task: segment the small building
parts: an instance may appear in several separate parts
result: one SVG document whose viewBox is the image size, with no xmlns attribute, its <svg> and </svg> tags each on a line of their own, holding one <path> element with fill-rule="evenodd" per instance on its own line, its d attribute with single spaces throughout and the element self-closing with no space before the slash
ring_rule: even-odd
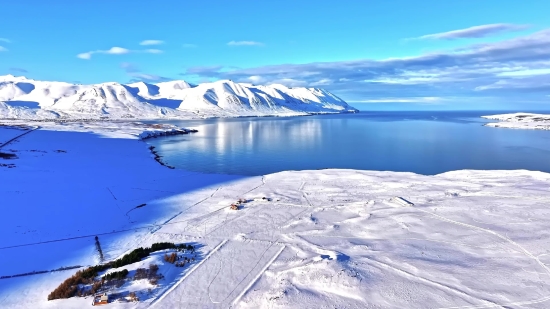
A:
<svg viewBox="0 0 550 309">
<path fill-rule="evenodd" d="M 109 295 L 108 297 L 107 293 L 105 293 L 99 297 L 94 297 L 94 300 L 92 304 L 93 306 L 98 305 L 104 305 L 109 303 Z"/>
</svg>

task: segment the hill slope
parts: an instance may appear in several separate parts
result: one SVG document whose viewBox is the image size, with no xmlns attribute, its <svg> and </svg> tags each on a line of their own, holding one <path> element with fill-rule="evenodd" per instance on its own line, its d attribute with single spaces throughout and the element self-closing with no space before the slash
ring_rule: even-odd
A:
<svg viewBox="0 0 550 309">
<path fill-rule="evenodd" d="M 289 88 L 282 85 L 258 86 L 234 82 L 226 80 L 195 85 L 182 81 L 173 81 L 154 84 L 139 82 L 130 84 L 108 83 L 84 85 L 59 82 L 37 81 L 25 78 L 26 77 L 0 76 L 0 118 L 37 119 L 64 118 L 108 118 L 112 119 L 133 118 L 139 119 L 254 116 L 277 115 L 292 115 L 320 113 L 358 112 L 343 100 L 323 89 L 311 88 Z"/>
</svg>

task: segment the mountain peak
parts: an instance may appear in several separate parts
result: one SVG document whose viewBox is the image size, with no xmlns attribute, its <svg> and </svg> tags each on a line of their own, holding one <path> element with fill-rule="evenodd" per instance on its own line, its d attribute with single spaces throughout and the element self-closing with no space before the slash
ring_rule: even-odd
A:
<svg viewBox="0 0 550 309">
<path fill-rule="evenodd" d="M 0 76 L 0 81 L 24 81 L 29 80 L 24 76 L 15 76 L 11 74 L 6 75 Z"/>
</svg>

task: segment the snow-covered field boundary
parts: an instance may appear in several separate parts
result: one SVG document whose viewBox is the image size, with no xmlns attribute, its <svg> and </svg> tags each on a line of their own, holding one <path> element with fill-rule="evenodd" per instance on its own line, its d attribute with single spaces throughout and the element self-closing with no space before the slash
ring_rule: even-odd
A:
<svg viewBox="0 0 550 309">
<path fill-rule="evenodd" d="M 232 302 L 231 305 L 232 307 L 237 305 L 241 299 L 256 283 L 265 272 L 273 263 L 280 255 L 286 247 L 285 245 L 282 245 L 278 252 L 273 256 L 257 275 L 242 291 Z"/>
<path fill-rule="evenodd" d="M 194 272 L 202 266 L 202 264 L 209 260 L 209 258 L 228 242 L 228 240 L 226 239 L 222 241 L 208 253 L 208 255 L 190 270 L 181 278 L 167 290 L 155 300 L 151 303 L 150 307 L 153 308 L 175 289 L 188 277 Z"/>
</svg>

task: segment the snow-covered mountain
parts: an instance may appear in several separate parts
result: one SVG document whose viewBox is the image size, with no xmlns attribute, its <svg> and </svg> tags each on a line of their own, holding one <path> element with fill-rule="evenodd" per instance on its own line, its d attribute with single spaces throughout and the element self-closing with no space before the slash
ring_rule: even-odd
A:
<svg viewBox="0 0 550 309">
<path fill-rule="evenodd" d="M 182 81 L 174 81 L 152 84 L 141 82 L 128 84 L 108 83 L 85 85 L 60 82 L 38 81 L 10 75 L 0 76 L 0 118 L 38 119 L 61 118 L 110 118 L 114 119 L 129 118 L 143 119 L 154 118 L 224 117 L 241 116 L 292 115 L 319 113 L 358 112 L 344 101 L 326 90 L 315 88 L 291 88 L 281 85 L 258 86 L 225 80 L 195 85 Z"/>
</svg>

